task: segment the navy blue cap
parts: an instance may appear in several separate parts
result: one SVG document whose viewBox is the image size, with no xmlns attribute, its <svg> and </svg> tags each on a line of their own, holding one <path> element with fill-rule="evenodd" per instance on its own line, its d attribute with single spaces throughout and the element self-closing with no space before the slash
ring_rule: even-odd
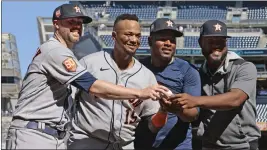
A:
<svg viewBox="0 0 267 150">
<path fill-rule="evenodd" d="M 183 36 L 183 32 L 182 32 L 178 30 L 178 26 L 174 23 L 174 21 L 167 18 L 159 18 L 155 20 L 150 26 L 150 33 L 153 33 L 164 30 L 172 30 L 175 34 L 176 37 L 180 37 Z"/>
<path fill-rule="evenodd" d="M 222 37 L 231 38 L 231 37 L 227 35 L 227 28 L 226 24 L 218 20 L 209 20 L 205 22 L 200 28 L 200 36 L 218 36 Z"/>
<path fill-rule="evenodd" d="M 53 20 L 59 20 L 69 18 L 81 18 L 83 19 L 83 23 L 88 23 L 92 22 L 92 18 L 88 16 L 84 15 L 84 14 L 79 6 L 75 4 L 64 4 L 60 6 L 55 9 L 53 13 Z"/>
</svg>

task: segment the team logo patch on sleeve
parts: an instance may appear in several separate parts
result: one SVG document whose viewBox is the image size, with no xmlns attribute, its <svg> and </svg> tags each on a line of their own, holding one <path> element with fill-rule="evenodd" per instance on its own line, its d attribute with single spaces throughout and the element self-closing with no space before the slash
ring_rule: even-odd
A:
<svg viewBox="0 0 267 150">
<path fill-rule="evenodd" d="M 76 63 L 73 59 L 73 58 L 70 57 L 66 59 L 63 61 L 63 64 L 66 70 L 70 72 L 75 72 L 77 68 L 77 64 Z"/>
</svg>

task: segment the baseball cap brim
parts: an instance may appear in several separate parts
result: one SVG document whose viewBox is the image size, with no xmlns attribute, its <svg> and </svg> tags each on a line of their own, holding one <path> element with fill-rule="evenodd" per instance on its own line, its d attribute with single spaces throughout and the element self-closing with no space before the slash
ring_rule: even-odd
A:
<svg viewBox="0 0 267 150">
<path fill-rule="evenodd" d="M 82 20 L 83 18 L 83 23 L 86 24 L 91 23 L 92 22 L 92 18 L 88 16 L 81 16 Z"/>
<path fill-rule="evenodd" d="M 231 38 L 231 36 L 227 36 L 220 34 L 211 34 L 209 35 L 201 35 L 204 37 L 217 37 L 215 36 L 219 37 L 222 37 Z"/>
<path fill-rule="evenodd" d="M 76 16 L 69 16 L 61 18 L 61 19 L 74 18 L 82 18 L 83 19 L 83 23 L 86 24 L 90 23 L 91 21 L 92 23 L 92 18 L 91 17 L 82 15 L 80 16 L 74 15 Z"/>
<path fill-rule="evenodd" d="M 167 30 L 173 31 L 175 36 L 175 37 L 179 37 L 183 36 L 183 33 L 177 30 L 169 29 L 158 29 L 160 30 L 155 30 L 152 32 L 151 33 L 161 32 Z"/>
<path fill-rule="evenodd" d="M 179 31 L 174 30 L 176 38 L 177 37 L 182 37 L 183 35 L 183 33 Z"/>
</svg>

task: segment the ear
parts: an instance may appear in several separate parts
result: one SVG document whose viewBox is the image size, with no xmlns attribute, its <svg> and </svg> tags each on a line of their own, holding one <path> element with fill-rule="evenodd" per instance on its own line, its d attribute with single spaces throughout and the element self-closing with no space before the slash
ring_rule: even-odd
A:
<svg viewBox="0 0 267 150">
<path fill-rule="evenodd" d="M 117 35 L 117 34 L 114 30 L 112 33 L 112 39 L 115 40 Z"/>
<path fill-rule="evenodd" d="M 54 20 L 53 22 L 54 26 L 58 31 L 59 27 L 57 20 Z"/>
<path fill-rule="evenodd" d="M 202 40 L 201 36 L 198 40 L 198 42 L 201 49 L 202 47 Z"/>
<path fill-rule="evenodd" d="M 150 36 L 148 36 L 148 44 L 151 48 L 152 44 L 152 37 Z"/>
</svg>

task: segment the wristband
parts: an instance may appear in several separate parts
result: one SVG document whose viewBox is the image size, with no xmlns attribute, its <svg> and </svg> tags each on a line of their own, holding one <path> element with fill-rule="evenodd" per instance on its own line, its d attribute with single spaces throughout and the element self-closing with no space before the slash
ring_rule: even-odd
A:
<svg viewBox="0 0 267 150">
<path fill-rule="evenodd" d="M 160 112 L 162 111 L 158 112 L 154 115 L 152 117 L 151 121 L 154 127 L 159 128 L 163 127 L 166 123 L 167 121 L 167 113 L 165 112 Z"/>
</svg>

